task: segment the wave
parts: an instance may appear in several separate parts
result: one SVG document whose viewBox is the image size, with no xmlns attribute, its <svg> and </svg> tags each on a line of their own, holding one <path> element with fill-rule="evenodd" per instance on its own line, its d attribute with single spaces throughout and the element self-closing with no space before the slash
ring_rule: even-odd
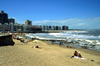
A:
<svg viewBox="0 0 100 66">
<path fill-rule="evenodd" d="M 41 33 L 31 34 L 27 34 L 25 35 L 31 38 L 36 38 L 44 40 L 63 40 L 68 42 L 69 43 L 73 42 L 74 43 L 79 43 L 81 47 L 82 46 L 86 46 L 90 49 L 100 51 L 100 35 L 98 36 L 93 34 L 97 33 L 95 32 L 94 31 L 92 35 L 89 35 L 89 31 L 63 31 L 65 32 L 57 33 Z M 90 30 L 90 32 L 91 32 L 91 31 Z M 87 34 L 86 35 L 86 33 L 87 33 Z"/>
</svg>

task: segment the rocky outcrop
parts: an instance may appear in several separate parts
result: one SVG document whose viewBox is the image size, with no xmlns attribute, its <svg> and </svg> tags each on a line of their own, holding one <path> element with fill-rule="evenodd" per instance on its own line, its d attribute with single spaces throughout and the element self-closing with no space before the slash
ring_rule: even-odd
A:
<svg viewBox="0 0 100 66">
<path fill-rule="evenodd" d="M 0 46 L 6 46 L 10 45 L 13 46 L 15 44 L 12 39 L 12 35 L 2 35 L 4 36 L 0 36 Z"/>
</svg>

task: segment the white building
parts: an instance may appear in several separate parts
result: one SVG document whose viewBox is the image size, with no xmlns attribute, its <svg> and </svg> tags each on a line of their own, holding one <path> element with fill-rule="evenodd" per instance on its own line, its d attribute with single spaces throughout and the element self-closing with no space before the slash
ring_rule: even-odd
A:
<svg viewBox="0 0 100 66">
<path fill-rule="evenodd" d="M 32 21 L 26 20 L 25 23 L 25 25 L 32 25 Z"/>
</svg>

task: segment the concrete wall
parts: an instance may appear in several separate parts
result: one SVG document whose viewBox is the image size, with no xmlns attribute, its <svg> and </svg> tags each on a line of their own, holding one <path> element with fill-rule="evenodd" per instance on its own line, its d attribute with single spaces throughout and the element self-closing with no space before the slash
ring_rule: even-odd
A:
<svg viewBox="0 0 100 66">
<path fill-rule="evenodd" d="M 0 46 L 6 46 L 10 45 L 13 46 L 15 44 L 12 39 L 12 35 L 2 35 L 4 36 L 0 36 Z"/>
</svg>

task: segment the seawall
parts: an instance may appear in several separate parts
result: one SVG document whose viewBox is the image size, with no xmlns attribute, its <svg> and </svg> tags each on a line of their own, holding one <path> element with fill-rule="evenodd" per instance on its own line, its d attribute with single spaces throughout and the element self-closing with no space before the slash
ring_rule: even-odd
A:
<svg viewBox="0 0 100 66">
<path fill-rule="evenodd" d="M 13 46 L 15 44 L 13 40 L 12 39 L 12 35 L 1 35 L 0 38 L 0 46 L 6 46 L 10 45 Z"/>
</svg>

